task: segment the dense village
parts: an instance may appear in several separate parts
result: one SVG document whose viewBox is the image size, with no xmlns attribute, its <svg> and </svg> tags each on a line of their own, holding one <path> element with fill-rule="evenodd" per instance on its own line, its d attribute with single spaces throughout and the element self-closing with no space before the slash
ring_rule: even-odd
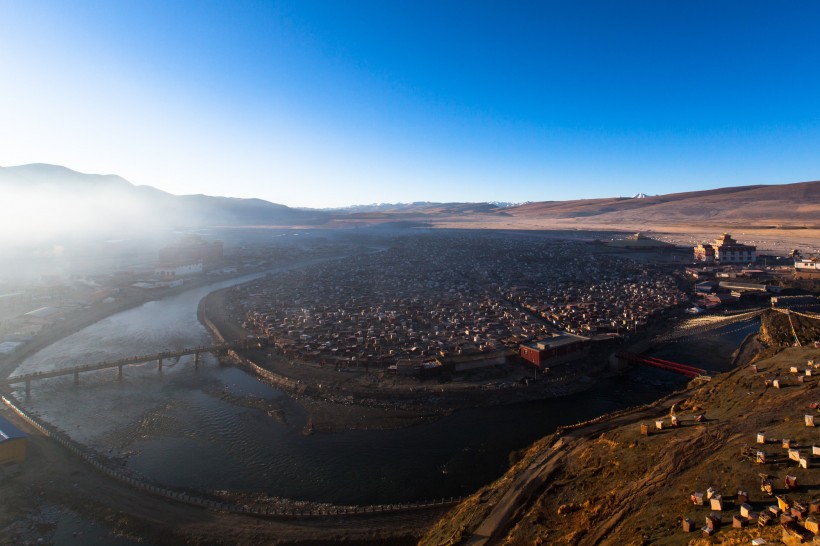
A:
<svg viewBox="0 0 820 546">
<path fill-rule="evenodd" d="M 676 278 L 659 267 L 608 255 L 590 253 L 590 244 L 552 240 L 466 235 L 410 237 L 389 250 L 325 264 L 303 271 L 272 276 L 236 289 L 236 314 L 243 315 L 255 333 L 291 357 L 343 367 L 354 365 L 395 366 L 400 374 L 420 373 L 449 363 L 457 371 L 503 363 L 506 355 L 518 353 L 522 346 L 537 342 L 542 350 L 552 346 L 556 357 L 585 349 L 592 340 L 604 340 L 640 330 L 652 316 L 688 301 Z"/>
</svg>

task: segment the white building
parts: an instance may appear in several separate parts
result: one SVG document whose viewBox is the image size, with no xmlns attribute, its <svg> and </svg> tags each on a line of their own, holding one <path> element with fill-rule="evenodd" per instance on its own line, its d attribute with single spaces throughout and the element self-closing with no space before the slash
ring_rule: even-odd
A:
<svg viewBox="0 0 820 546">
<path fill-rule="evenodd" d="M 820 259 L 813 257 L 808 259 L 796 258 L 794 263 L 795 271 L 795 275 L 799 278 L 820 278 Z"/>
</svg>

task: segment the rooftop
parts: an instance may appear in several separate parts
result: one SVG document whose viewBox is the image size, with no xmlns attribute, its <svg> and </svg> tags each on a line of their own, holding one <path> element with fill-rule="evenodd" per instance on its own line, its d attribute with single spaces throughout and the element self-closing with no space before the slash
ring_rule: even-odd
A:
<svg viewBox="0 0 820 546">
<path fill-rule="evenodd" d="M 588 341 L 589 338 L 572 334 L 566 332 L 556 333 L 549 337 L 524 345 L 534 349 L 543 350 L 549 348 L 555 348 L 577 342 Z"/>
</svg>

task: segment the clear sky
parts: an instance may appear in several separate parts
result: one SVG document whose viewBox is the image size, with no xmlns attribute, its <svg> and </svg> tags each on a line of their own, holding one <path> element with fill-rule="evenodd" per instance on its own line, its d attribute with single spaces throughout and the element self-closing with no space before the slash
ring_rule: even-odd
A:
<svg viewBox="0 0 820 546">
<path fill-rule="evenodd" d="M 654 0 L 638 1 L 362 1 L 304 0 L 257 2 L 146 0 L 0 0 L 0 166 L 39 162 L 60 164 L 82 172 L 114 174 L 177 194 L 197 193 L 260 198 L 293 206 L 325 207 L 377 202 L 440 201 L 530 201 L 676 192 L 744 184 L 795 182 L 820 179 L 820 2 Z"/>
</svg>

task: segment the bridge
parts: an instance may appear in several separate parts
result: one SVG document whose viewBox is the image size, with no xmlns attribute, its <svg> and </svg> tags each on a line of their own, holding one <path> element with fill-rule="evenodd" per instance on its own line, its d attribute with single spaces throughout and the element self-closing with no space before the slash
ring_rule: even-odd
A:
<svg viewBox="0 0 820 546">
<path fill-rule="evenodd" d="M 218 353 L 241 347 L 243 342 L 230 342 L 206 346 L 169 351 L 153 354 L 128 357 L 113 361 L 107 361 L 52 370 L 12 376 L 0 380 L 0 384 L 7 385 L 26 383 L 26 395 L 30 396 L 31 381 L 53 378 L 70 375 L 74 375 L 75 384 L 79 384 L 79 373 L 88 372 L 118 368 L 118 377 L 122 378 L 124 366 L 143 364 L 156 361 L 158 365 L 158 371 L 162 373 L 163 359 L 177 358 L 188 355 L 194 355 L 194 364 L 197 370 L 201 353 Z"/>
<path fill-rule="evenodd" d="M 647 365 L 653 367 L 670 371 L 684 375 L 691 378 L 695 378 L 703 376 L 710 376 L 707 370 L 687 365 L 648 356 L 625 352 L 619 352 L 615 356 L 622 360 L 633 363 Z"/>
</svg>

